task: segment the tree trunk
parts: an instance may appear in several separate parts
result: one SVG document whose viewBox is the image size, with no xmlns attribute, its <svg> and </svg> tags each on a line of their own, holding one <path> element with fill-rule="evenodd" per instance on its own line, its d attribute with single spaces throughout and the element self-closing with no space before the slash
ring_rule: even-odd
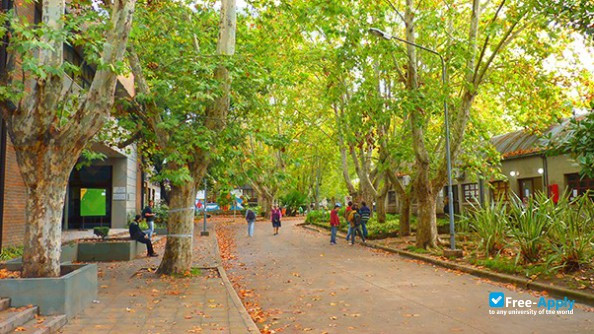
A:
<svg viewBox="0 0 594 334">
<path fill-rule="evenodd" d="M 260 194 L 258 195 L 259 199 L 259 203 L 261 208 L 261 215 L 266 218 L 270 218 L 271 210 L 272 210 L 273 198 L 265 195 L 264 194 Z"/>
<path fill-rule="evenodd" d="M 47 149 L 40 153 L 32 148 L 25 150 L 17 148 L 17 156 L 27 190 L 25 235 L 24 240 L 23 267 L 23 277 L 56 277 L 60 275 L 61 229 L 65 195 L 68 178 L 76 160 L 72 158 L 59 159 L 59 154 L 53 150 Z M 75 151 L 72 156 L 77 156 Z"/>
<path fill-rule="evenodd" d="M 182 185 L 172 185 L 170 193 L 170 207 L 168 224 L 168 235 L 164 255 L 158 270 L 159 273 L 168 274 L 183 273 L 191 269 L 192 259 L 192 248 L 194 233 L 194 204 L 196 192 L 194 182 L 188 182 Z"/>
<path fill-rule="evenodd" d="M 385 223 L 386 221 L 386 216 L 387 202 L 388 193 L 389 192 L 385 191 L 377 198 L 376 206 L 377 214 L 377 219 L 379 223 Z"/>
<path fill-rule="evenodd" d="M 405 195 L 400 197 L 400 207 L 399 230 L 400 236 L 409 236 L 411 232 L 410 231 L 410 220 L 411 200 L 410 196 Z"/>
<path fill-rule="evenodd" d="M 419 248 L 433 248 L 437 247 L 437 240 L 436 209 L 436 203 L 437 199 L 435 195 L 428 191 L 426 192 L 417 192 L 418 210 L 418 222 L 416 240 L 416 246 Z"/>
</svg>

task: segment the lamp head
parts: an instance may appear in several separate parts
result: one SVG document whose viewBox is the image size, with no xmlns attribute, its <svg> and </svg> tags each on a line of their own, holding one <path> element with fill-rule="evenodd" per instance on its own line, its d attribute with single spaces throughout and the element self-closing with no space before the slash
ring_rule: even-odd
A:
<svg viewBox="0 0 594 334">
<path fill-rule="evenodd" d="M 372 34 L 381 38 L 388 40 L 392 39 L 392 36 L 391 36 L 385 32 L 377 28 L 370 28 L 369 31 Z"/>
</svg>

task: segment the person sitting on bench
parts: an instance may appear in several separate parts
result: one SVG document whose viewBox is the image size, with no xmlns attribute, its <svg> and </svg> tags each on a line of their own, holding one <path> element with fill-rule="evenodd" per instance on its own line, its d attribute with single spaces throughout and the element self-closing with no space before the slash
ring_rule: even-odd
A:
<svg viewBox="0 0 594 334">
<path fill-rule="evenodd" d="M 130 237 L 131 239 L 141 243 L 146 244 L 147 248 L 148 257 L 155 257 L 159 255 L 154 252 L 151 240 L 147 237 L 149 236 L 142 231 L 139 226 L 139 222 L 141 221 L 141 216 L 136 214 L 134 221 L 130 224 L 129 229 Z"/>
</svg>

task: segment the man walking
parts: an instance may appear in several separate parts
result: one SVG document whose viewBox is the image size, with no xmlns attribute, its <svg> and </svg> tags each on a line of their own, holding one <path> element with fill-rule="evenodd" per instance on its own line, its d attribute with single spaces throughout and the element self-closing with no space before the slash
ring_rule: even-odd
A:
<svg viewBox="0 0 594 334">
<path fill-rule="evenodd" d="M 149 229 L 145 232 L 147 233 L 149 238 L 152 238 L 152 236 L 154 232 L 154 222 L 156 214 L 154 213 L 153 212 L 154 202 L 150 199 L 148 206 L 146 206 L 142 212 L 142 216 L 147 222 Z"/>
<path fill-rule="evenodd" d="M 362 233 L 360 228 L 361 220 L 361 216 L 359 213 L 357 205 L 356 204 L 352 206 L 352 210 L 350 211 L 348 221 L 350 225 L 351 229 L 351 233 L 350 237 L 351 237 L 350 245 L 354 245 L 356 235 L 359 234 L 363 242 L 366 242 L 365 238 Z"/>
<path fill-rule="evenodd" d="M 371 211 L 369 207 L 367 207 L 366 202 L 362 202 L 362 206 L 359 210 L 359 212 L 361 216 L 361 226 L 363 235 L 366 239 L 368 236 L 368 231 L 366 225 L 369 220 L 371 215 Z"/>
<path fill-rule="evenodd" d="M 330 243 L 333 245 L 336 244 L 336 236 L 338 227 L 340 224 L 339 216 L 338 215 L 338 211 L 339 205 L 335 205 L 333 210 L 331 210 L 330 217 L 331 235 L 331 239 Z"/>
<path fill-rule="evenodd" d="M 253 237 L 254 232 L 254 228 L 256 217 L 255 213 L 249 208 L 247 204 L 246 205 L 246 214 L 245 218 L 248 224 L 248 235 L 249 237 Z"/>
<path fill-rule="evenodd" d="M 344 217 L 347 224 L 349 224 L 347 233 L 346 240 L 348 241 L 351 235 L 352 231 L 351 227 L 349 223 L 349 217 L 350 211 L 351 213 L 353 203 L 350 201 L 349 200 L 348 205 L 345 210 Z"/>
</svg>

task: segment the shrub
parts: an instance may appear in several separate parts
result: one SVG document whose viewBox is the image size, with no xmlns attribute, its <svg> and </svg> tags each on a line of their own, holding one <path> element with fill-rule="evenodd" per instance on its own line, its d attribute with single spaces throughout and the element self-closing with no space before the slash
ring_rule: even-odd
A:
<svg viewBox="0 0 594 334">
<path fill-rule="evenodd" d="M 594 255 L 593 251 L 594 239 L 594 205 L 587 193 L 571 202 L 565 197 L 559 201 L 558 206 L 560 209 L 554 218 L 552 226 L 549 233 L 553 250 L 553 254 L 550 260 L 558 264 L 564 271 L 569 272 L 581 269 L 588 266 Z"/>
<path fill-rule="evenodd" d="M 306 222 L 310 223 L 319 222 L 329 222 L 330 218 L 330 211 L 326 211 L 326 210 L 321 209 L 319 210 L 313 210 L 309 211 L 306 217 Z"/>
<path fill-rule="evenodd" d="M 543 195 L 530 197 L 525 205 L 518 197 L 512 199 L 510 208 L 511 224 L 510 234 L 514 239 L 520 249 L 516 262 L 521 258 L 526 263 L 534 263 L 540 260 L 541 253 L 543 249 L 543 241 L 552 220 L 550 213 L 552 200 Z"/>
<path fill-rule="evenodd" d="M 99 227 L 95 227 L 93 230 L 94 234 L 97 236 L 102 237 L 100 238 L 104 239 L 108 236 L 110 228 L 106 226 L 101 226 Z"/>
<path fill-rule="evenodd" d="M 169 209 L 166 203 L 162 202 L 158 204 L 153 208 L 153 212 L 156 216 L 155 217 L 155 223 L 157 226 L 161 226 L 165 225 L 166 226 L 168 220 L 169 214 Z"/>
<path fill-rule="evenodd" d="M 280 200 L 283 206 L 286 207 L 288 215 L 295 215 L 298 211 L 300 207 L 307 207 L 307 195 L 295 190 L 290 192 L 284 196 L 280 198 Z"/>
<path fill-rule="evenodd" d="M 507 225 L 506 205 L 501 201 L 494 201 L 480 208 L 473 206 L 473 213 L 466 217 L 461 218 L 462 221 L 467 221 L 462 225 L 467 225 L 479 235 L 480 239 L 480 247 L 484 250 L 486 254 L 491 255 L 498 253 L 504 248 L 508 230 Z"/>
<path fill-rule="evenodd" d="M 24 247 L 21 246 L 17 247 L 9 247 L 1 249 L 0 256 L 0 261 L 5 261 L 20 257 L 22 256 L 23 252 L 23 248 Z"/>
</svg>

